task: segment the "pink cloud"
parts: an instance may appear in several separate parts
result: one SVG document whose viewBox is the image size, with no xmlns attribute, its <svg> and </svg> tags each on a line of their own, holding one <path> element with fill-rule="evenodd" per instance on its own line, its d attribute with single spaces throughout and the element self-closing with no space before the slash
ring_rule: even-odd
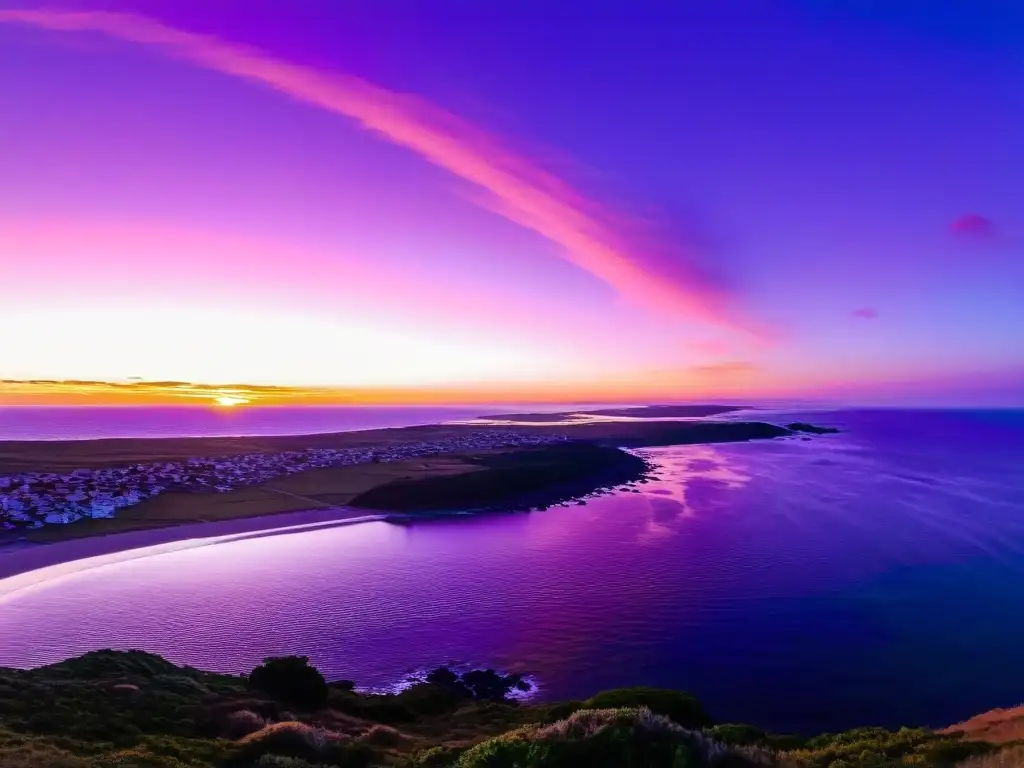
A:
<svg viewBox="0 0 1024 768">
<path fill-rule="evenodd" d="M 972 213 L 961 216 L 952 222 L 950 226 L 950 233 L 959 238 L 981 241 L 988 241 L 994 238 L 995 233 L 992 221 L 984 216 Z"/>
<path fill-rule="evenodd" d="M 651 236 L 644 222 L 628 220 L 581 194 L 567 183 L 514 151 L 495 137 L 415 96 L 392 92 L 355 77 L 313 69 L 273 57 L 261 51 L 208 36 L 183 31 L 142 16 L 105 12 L 68 12 L 44 10 L 0 10 L 0 22 L 22 23 L 53 30 L 98 32 L 158 49 L 172 57 L 271 88 L 295 99 L 344 116 L 387 141 L 408 148 L 430 162 L 475 185 L 482 205 L 554 242 L 565 259 L 613 287 L 630 302 L 676 317 L 709 323 L 765 339 L 771 332 L 734 311 L 729 291 L 702 269 L 694 252 Z"/>
<path fill-rule="evenodd" d="M 863 319 L 875 319 L 880 315 L 876 309 L 868 307 L 864 307 L 855 310 L 852 312 L 852 316 Z"/>
</svg>

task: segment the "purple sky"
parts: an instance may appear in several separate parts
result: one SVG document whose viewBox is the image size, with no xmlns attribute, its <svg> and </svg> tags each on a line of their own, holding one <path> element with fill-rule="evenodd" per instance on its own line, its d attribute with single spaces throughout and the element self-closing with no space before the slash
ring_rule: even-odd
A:
<svg viewBox="0 0 1024 768">
<path fill-rule="evenodd" d="M 83 0 L 75 2 L 0 1 L 0 265 L 4 283 L 0 327 L 10 329 L 0 379 L 149 379 L 345 387 L 431 387 L 557 397 L 829 396 L 907 402 L 1024 403 L 1024 61 L 1024 10 L 999 2 L 892 3 L 840 2 L 614 2 L 472 1 Z"/>
</svg>

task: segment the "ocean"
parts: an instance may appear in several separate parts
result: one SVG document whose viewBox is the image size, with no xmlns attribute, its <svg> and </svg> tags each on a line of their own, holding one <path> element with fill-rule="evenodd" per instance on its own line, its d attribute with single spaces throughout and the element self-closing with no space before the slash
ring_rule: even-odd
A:
<svg viewBox="0 0 1024 768">
<path fill-rule="evenodd" d="M 378 522 L 281 534 L 250 536 L 71 572 L 26 590 L 6 594 L 0 580 L 0 666 L 33 666 L 97 648 L 141 648 L 199 667 L 242 673 L 270 654 L 305 653 L 332 678 L 348 678 L 370 687 L 392 686 L 416 670 L 451 662 L 528 672 L 544 699 L 582 697 L 616 685 L 655 685 L 693 691 L 717 719 L 803 734 L 868 725 L 947 725 L 989 708 L 1019 704 L 1024 693 L 1024 411 L 847 410 L 773 414 L 772 422 L 802 420 L 841 427 L 842 434 L 723 445 L 667 447 L 640 451 L 659 466 L 659 480 L 580 505 L 535 512 L 425 519 L 410 523 Z"/>
<path fill-rule="evenodd" d="M 450 406 L 290 406 L 200 407 L 193 406 L 73 407 L 0 406 L 0 440 L 66 440 L 112 438 L 200 437 L 309 434 L 421 425 L 524 410 L 524 405 Z M 564 410 L 564 406 L 528 406 L 527 410 L 546 411 Z"/>
</svg>

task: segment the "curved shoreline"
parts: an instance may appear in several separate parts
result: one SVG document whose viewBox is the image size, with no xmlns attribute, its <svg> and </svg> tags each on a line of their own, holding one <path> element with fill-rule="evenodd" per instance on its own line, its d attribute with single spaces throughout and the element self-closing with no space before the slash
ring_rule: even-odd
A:
<svg viewBox="0 0 1024 768">
<path fill-rule="evenodd" d="M 394 513 L 374 513 L 364 509 L 336 508 L 302 510 L 277 514 L 195 523 L 72 539 L 50 543 L 17 543 L 0 546 L 0 601 L 11 594 L 9 581 L 33 572 L 81 563 L 83 567 L 67 569 L 71 572 L 136 558 L 116 556 L 135 552 L 139 558 L 173 551 L 268 535 L 275 535 L 370 522 L 386 521 L 400 516 Z M 51 572 L 49 577 L 59 577 L 64 574 Z M 29 584 L 23 583 L 14 587 L 19 590 Z M 84 562 L 96 559 L 91 566 Z"/>
<path fill-rule="evenodd" d="M 12 476 L 7 485 L 17 497 L 10 521 L 0 512 L 0 549 L 42 542 L 322 508 L 357 507 L 382 512 L 427 512 L 543 507 L 579 498 L 595 491 L 639 479 L 648 469 L 623 449 L 683 444 L 733 442 L 789 436 L 792 430 L 762 422 L 636 420 L 587 422 L 572 426 L 492 428 L 443 425 L 313 437 L 273 438 L 238 442 L 165 440 L 133 441 L 129 451 L 124 441 L 56 444 L 22 444 L 15 446 L 19 464 L 39 467 L 58 459 L 66 468 L 62 474 L 33 473 Z M 59 519 L 65 494 L 76 505 L 91 494 L 109 494 L 100 515 L 73 506 L 71 520 Z M 173 486 L 194 474 L 205 484 L 178 489 Z M 102 477 L 80 466 L 118 465 Z M 226 456 L 195 459 L 195 450 L 226 451 Z M 189 464 L 158 463 L 191 452 Z M 306 465 L 276 467 L 299 456 Z"/>
</svg>

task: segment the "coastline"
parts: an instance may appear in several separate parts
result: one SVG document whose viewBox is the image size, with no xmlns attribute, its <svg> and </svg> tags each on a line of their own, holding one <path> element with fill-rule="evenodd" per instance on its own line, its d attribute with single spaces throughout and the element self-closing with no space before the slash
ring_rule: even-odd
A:
<svg viewBox="0 0 1024 768">
<path fill-rule="evenodd" d="M 119 508 L 114 515 L 85 516 L 71 522 L 54 522 L 0 532 L 0 551 L 8 555 L 33 548 L 35 544 L 172 527 L 209 524 L 319 509 L 330 516 L 340 509 L 360 509 L 362 514 L 427 513 L 531 509 L 578 501 L 594 493 L 642 479 L 650 468 L 627 449 L 665 445 L 743 441 L 792 435 L 792 430 L 763 422 L 674 420 L 680 413 L 733 411 L 725 406 L 662 406 L 655 408 L 617 409 L 620 420 L 586 420 L 573 424 L 444 424 L 339 433 L 252 438 L 164 438 L 0 443 L 0 473 L 54 473 L 44 483 L 54 486 L 90 484 L 92 480 L 75 477 L 79 472 L 149 466 L 213 456 L 230 467 L 233 462 L 271 462 L 285 454 L 355 455 L 338 466 L 329 461 L 223 488 L 167 490 Z"/>
<path fill-rule="evenodd" d="M 266 535 L 273 535 L 368 522 L 385 521 L 398 516 L 390 513 L 369 513 L 366 509 L 336 508 L 298 510 L 291 512 L 129 531 L 49 542 L 0 543 L 0 587 L 6 587 L 3 581 L 37 570 L 135 551 L 142 557 L 164 552 Z M 0 600 L 10 593 L 6 590 L 0 589 Z"/>
</svg>

